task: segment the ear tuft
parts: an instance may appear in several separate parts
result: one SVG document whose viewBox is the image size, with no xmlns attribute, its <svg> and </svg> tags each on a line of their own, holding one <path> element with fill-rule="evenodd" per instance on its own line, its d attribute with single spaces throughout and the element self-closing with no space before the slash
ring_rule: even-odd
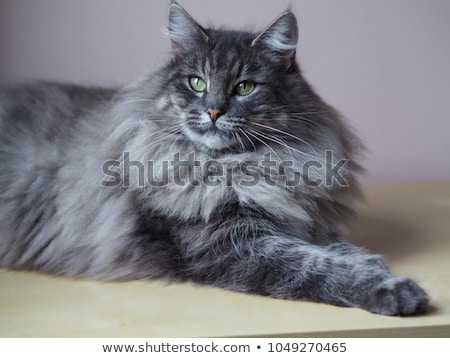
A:
<svg viewBox="0 0 450 358">
<path fill-rule="evenodd" d="M 253 40 L 252 45 L 260 44 L 270 51 L 275 53 L 290 63 L 294 60 L 298 39 L 298 27 L 295 15 L 289 10 L 288 10 L 277 18 L 271 25 Z"/>
<path fill-rule="evenodd" d="M 208 40 L 208 37 L 204 31 L 190 15 L 180 6 L 174 1 L 172 1 L 169 7 L 168 26 L 167 33 L 171 40 L 174 51 L 191 49 L 202 40 L 204 42 Z"/>
</svg>

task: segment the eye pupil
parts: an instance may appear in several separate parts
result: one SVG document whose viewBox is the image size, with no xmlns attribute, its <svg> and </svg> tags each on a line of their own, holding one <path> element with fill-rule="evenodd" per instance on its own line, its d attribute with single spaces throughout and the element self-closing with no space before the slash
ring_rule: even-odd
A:
<svg viewBox="0 0 450 358">
<path fill-rule="evenodd" d="M 197 92 L 203 92 L 205 91 L 207 86 L 205 81 L 202 79 L 198 77 L 190 77 L 189 80 L 189 84 L 192 89 Z"/>
<path fill-rule="evenodd" d="M 255 83 L 248 81 L 242 81 L 244 82 L 240 82 L 236 87 L 236 91 L 238 95 L 242 96 L 246 96 L 250 94 L 254 91 L 256 85 L 255 84 Z"/>
</svg>

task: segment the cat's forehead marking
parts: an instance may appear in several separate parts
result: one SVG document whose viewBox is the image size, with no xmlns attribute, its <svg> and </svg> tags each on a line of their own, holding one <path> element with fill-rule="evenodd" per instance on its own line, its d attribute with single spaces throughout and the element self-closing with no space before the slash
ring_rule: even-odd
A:
<svg viewBox="0 0 450 358">
<path fill-rule="evenodd" d="M 240 74 L 241 76 L 245 78 L 245 76 L 246 78 L 249 72 L 249 67 L 247 63 L 244 63 L 241 69 Z"/>
<path fill-rule="evenodd" d="M 211 76 L 211 69 L 210 62 L 209 58 L 207 58 L 205 59 L 204 68 L 204 73 L 207 78 L 210 78 Z"/>
<path fill-rule="evenodd" d="M 205 60 L 205 64 L 204 69 L 205 73 L 209 78 L 214 77 L 218 75 L 223 78 L 238 78 L 241 74 L 241 68 L 243 68 L 238 52 L 230 50 L 226 53 L 219 51 L 215 52 L 211 52 L 211 56 Z"/>
<path fill-rule="evenodd" d="M 234 60 L 236 61 L 232 62 L 232 65 L 230 69 L 230 74 L 234 76 L 234 77 L 238 77 L 239 76 L 241 67 L 238 60 Z"/>
</svg>

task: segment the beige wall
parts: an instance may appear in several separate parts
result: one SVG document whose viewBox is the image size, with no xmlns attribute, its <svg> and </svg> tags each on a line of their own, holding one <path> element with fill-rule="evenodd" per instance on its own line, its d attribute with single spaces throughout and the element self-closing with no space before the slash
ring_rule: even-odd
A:
<svg viewBox="0 0 450 358">
<path fill-rule="evenodd" d="M 240 27 L 250 25 L 259 28 L 267 24 L 290 3 L 299 18 L 301 34 L 298 55 L 306 76 L 322 96 L 345 114 L 364 139 L 371 152 L 367 161 L 367 181 L 389 181 L 450 179 L 450 0 L 309 0 L 274 1 L 264 0 L 228 0 L 224 1 L 178 0 L 196 19 L 205 24 L 226 24 Z M 169 43 L 160 30 L 165 26 L 168 0 L 0 0 L 0 81 L 12 81 L 36 78 L 62 80 L 91 84 L 118 84 L 125 83 L 163 62 L 169 51 Z"/>
</svg>

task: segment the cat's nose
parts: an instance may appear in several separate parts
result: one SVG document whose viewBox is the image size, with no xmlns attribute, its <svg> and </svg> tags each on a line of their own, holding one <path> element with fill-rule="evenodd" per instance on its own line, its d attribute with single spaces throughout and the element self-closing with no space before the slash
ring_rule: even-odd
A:
<svg viewBox="0 0 450 358">
<path fill-rule="evenodd" d="M 223 114 L 223 111 L 218 109 L 207 109 L 206 111 L 209 115 L 211 119 L 212 122 L 215 123 L 219 117 Z"/>
</svg>

